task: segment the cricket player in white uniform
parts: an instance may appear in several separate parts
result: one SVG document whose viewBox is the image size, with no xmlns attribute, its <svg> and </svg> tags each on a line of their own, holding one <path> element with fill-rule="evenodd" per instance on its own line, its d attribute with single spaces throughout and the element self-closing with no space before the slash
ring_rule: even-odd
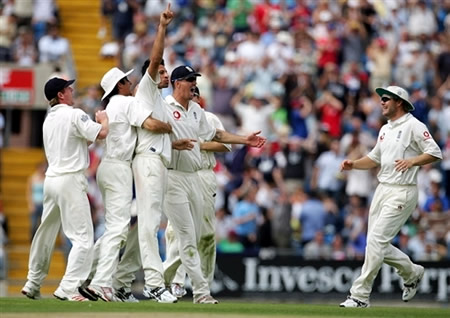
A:
<svg viewBox="0 0 450 318">
<path fill-rule="evenodd" d="M 381 98 L 382 114 L 389 120 L 380 130 L 377 143 L 372 151 L 364 157 L 357 160 L 344 160 L 341 165 L 341 170 L 380 168 L 378 175 L 379 184 L 375 192 L 369 213 L 366 253 L 360 276 L 354 281 L 348 299 L 339 305 L 343 307 L 370 307 L 369 299 L 374 281 L 383 263 L 393 266 L 402 278 L 404 283 L 402 299 L 406 302 L 410 300 L 415 296 L 419 284 L 424 274 L 424 267 L 413 263 L 407 255 L 391 244 L 393 240 L 416 207 L 418 198 L 417 175 L 420 166 L 443 159 L 441 151 L 429 132 L 426 126 L 409 113 L 414 107 L 409 100 L 409 95 L 402 87 L 390 86 L 386 88 L 377 88 L 376 92 Z"/>
<path fill-rule="evenodd" d="M 192 101 L 196 80 L 201 75 L 188 66 L 179 66 L 171 73 L 171 82 L 173 86 L 173 95 L 166 96 L 169 112 L 173 119 L 172 128 L 175 136 L 193 140 L 194 148 L 190 151 L 172 151 L 172 159 L 169 166 L 168 186 L 164 203 L 164 210 L 174 230 L 178 243 L 179 257 L 167 259 L 164 264 L 164 277 L 166 282 L 171 283 L 178 267 L 182 262 L 192 282 L 194 303 L 207 304 L 214 304 L 218 303 L 211 295 L 206 277 L 202 274 L 198 245 L 200 238 L 203 210 L 203 199 L 200 191 L 201 187 L 200 177 L 197 172 L 202 169 L 200 146 L 200 140 L 209 141 L 213 140 L 223 143 L 237 143 L 257 147 L 261 147 L 265 142 L 265 138 L 258 136 L 260 131 L 245 137 L 236 135 L 214 128 L 208 124 L 204 110 L 196 103 Z"/>
<path fill-rule="evenodd" d="M 51 107 L 43 124 L 43 139 L 45 152 L 48 163 L 44 185 L 44 208 L 41 223 L 33 239 L 30 252 L 29 269 L 26 283 L 21 292 L 28 297 L 34 299 L 40 298 L 40 287 L 48 272 L 55 241 L 61 226 L 64 233 L 70 241 L 72 245 L 68 258 L 65 274 L 53 295 L 60 300 L 83 301 L 88 300 L 78 293 L 78 288 L 84 280 L 88 277 L 93 259 L 93 245 L 94 239 L 91 212 L 87 194 L 87 182 L 84 172 L 89 167 L 88 144 L 98 139 L 104 139 L 108 133 L 108 118 L 106 112 L 100 111 L 95 114 L 96 124 L 83 110 L 73 108 L 73 90 L 70 86 L 75 80 L 68 81 L 56 77 L 49 80 L 45 85 L 45 95 Z"/>
<path fill-rule="evenodd" d="M 163 201 L 167 186 L 167 168 L 171 160 L 171 147 L 177 147 L 176 142 L 172 143 L 168 134 L 156 134 L 143 128 L 137 128 L 138 139 L 132 166 L 135 184 L 138 221 L 138 237 L 142 264 L 145 277 L 144 296 L 162 303 L 174 303 L 178 300 L 165 287 L 163 275 L 163 265 L 159 253 L 157 234 L 163 209 Z M 167 114 L 167 106 L 158 88 L 158 81 L 161 76 L 167 76 L 167 72 L 161 64 L 164 46 L 164 42 L 167 26 L 172 20 L 174 16 L 169 4 L 167 8 L 160 16 L 160 22 L 150 57 L 150 66 L 139 84 L 146 89 L 138 89 L 136 95 L 151 112 L 152 117 L 166 123 L 170 120 Z M 188 150 L 192 147 L 189 141 Z"/>
<path fill-rule="evenodd" d="M 97 172 L 97 182 L 102 193 L 105 209 L 105 232 L 94 246 L 95 254 L 95 273 L 88 287 L 80 289 L 80 293 L 91 300 L 101 299 L 105 301 L 116 301 L 115 293 L 112 287 L 112 276 L 116 270 L 120 250 L 125 244 L 127 236 L 131 214 L 130 210 L 132 199 L 132 174 L 131 163 L 137 139 L 136 126 L 157 133 L 171 133 L 171 125 L 151 118 L 151 112 L 148 108 L 144 108 L 140 100 L 132 96 L 131 83 L 127 77 L 133 70 L 125 73 L 115 67 L 105 74 L 101 81 L 101 85 L 105 92 L 102 99 L 106 104 L 106 110 L 109 120 L 109 133 L 106 139 L 106 147 L 105 152 Z M 140 84 L 138 89 L 152 89 Z"/>
<path fill-rule="evenodd" d="M 228 152 L 232 150 L 231 145 L 213 141 L 207 142 L 204 141 L 200 143 L 202 165 L 202 169 L 198 171 L 201 183 L 201 190 L 203 201 L 203 213 L 200 238 L 198 247 L 203 275 L 207 280 L 210 286 L 213 280 L 216 261 L 215 218 L 215 200 L 217 188 L 217 183 L 216 176 L 213 170 L 216 165 L 215 152 Z M 171 290 L 172 294 L 179 298 L 183 297 L 186 293 L 184 286 L 186 276 L 186 272 L 182 264 L 178 269 L 174 278 L 171 284 Z M 167 247 L 166 255 L 171 255 L 167 258 L 175 258 L 178 254 L 178 245 L 173 228 L 169 222 L 165 232 Z M 208 123 L 213 127 L 224 131 L 224 127 L 219 118 L 211 112 L 205 111 L 205 115 Z M 193 101 L 202 106 L 198 87 L 195 87 Z"/>
</svg>

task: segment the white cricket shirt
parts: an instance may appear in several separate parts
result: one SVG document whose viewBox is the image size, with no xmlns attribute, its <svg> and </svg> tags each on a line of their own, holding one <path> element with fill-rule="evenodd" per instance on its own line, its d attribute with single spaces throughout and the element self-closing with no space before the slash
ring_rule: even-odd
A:
<svg viewBox="0 0 450 318">
<path fill-rule="evenodd" d="M 215 167 L 216 163 L 214 152 L 210 151 L 201 151 L 202 165 L 202 169 L 212 169 Z M 205 111 L 205 114 L 207 121 L 210 125 L 212 127 L 216 129 L 225 130 L 223 125 L 220 120 L 215 114 L 211 113 L 212 112 Z M 224 145 L 230 152 L 232 148 L 230 144 L 224 144 Z"/>
<path fill-rule="evenodd" d="M 153 80 L 147 71 L 140 82 L 136 93 L 136 97 L 143 106 L 148 110 L 150 110 L 152 118 L 165 122 L 169 121 L 167 113 L 167 109 L 166 103 L 162 97 L 158 87 L 158 83 Z M 168 165 L 171 159 L 171 142 L 169 134 L 154 133 L 148 130 L 141 128 L 137 128 L 137 137 L 136 154 L 142 154 L 153 153 L 159 155 L 166 166 Z"/>
<path fill-rule="evenodd" d="M 194 144 L 194 148 L 190 150 L 185 150 L 179 151 L 172 148 L 172 159 L 169 168 L 184 172 L 194 172 L 202 169 L 202 165 L 200 149 L 200 140 L 209 141 L 216 135 L 216 129 L 209 124 L 206 118 L 205 112 L 197 103 L 190 101 L 187 110 L 175 100 L 173 96 L 169 94 L 166 98 L 168 112 L 174 122 L 172 126 L 175 139 L 181 139 L 188 138 L 198 140 Z"/>
<path fill-rule="evenodd" d="M 151 111 L 143 106 L 141 102 L 136 98 L 131 96 L 115 95 L 110 100 L 106 108 L 106 110 L 109 120 L 109 132 L 106 139 L 106 148 L 104 158 L 126 161 L 130 161 L 132 158 L 136 144 L 137 136 L 136 127 L 140 128 L 147 117 L 150 117 Z"/>
<path fill-rule="evenodd" d="M 442 159 L 442 154 L 440 149 L 429 132 L 426 126 L 409 113 L 394 121 L 390 121 L 381 128 L 379 133 L 377 142 L 374 148 L 368 155 L 369 158 L 379 164 L 381 168 L 378 177 L 379 182 L 383 183 L 399 185 L 413 185 L 417 183 L 417 174 L 420 167 L 414 166 L 403 173 L 395 170 L 395 160 L 400 159 L 408 159 L 426 153 L 435 157 Z"/>
<path fill-rule="evenodd" d="M 45 152 L 48 163 L 48 168 L 46 172 L 46 176 L 59 176 L 68 173 L 72 173 L 81 172 L 88 168 L 89 163 L 88 146 L 87 141 L 94 142 L 102 127 L 101 124 L 92 121 L 88 115 L 83 111 L 65 104 L 59 104 L 51 107 L 43 123 L 43 139 Z"/>
</svg>

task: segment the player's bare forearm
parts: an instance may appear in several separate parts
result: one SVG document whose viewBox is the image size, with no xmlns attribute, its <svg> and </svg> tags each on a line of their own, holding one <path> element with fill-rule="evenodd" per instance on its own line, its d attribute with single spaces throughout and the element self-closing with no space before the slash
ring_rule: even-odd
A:
<svg viewBox="0 0 450 318">
<path fill-rule="evenodd" d="M 194 139 L 179 139 L 172 142 L 172 148 L 178 150 L 189 150 L 193 149 L 194 145 L 194 142 L 198 142 Z"/>
<path fill-rule="evenodd" d="M 200 150 L 204 151 L 217 152 L 229 152 L 230 150 L 230 149 L 226 147 L 223 143 L 212 141 L 208 142 L 202 142 L 200 145 Z"/>
<path fill-rule="evenodd" d="M 344 170 L 350 170 L 355 169 L 362 170 L 366 170 L 377 167 L 379 165 L 378 164 L 367 156 L 365 156 L 361 158 L 356 160 L 351 160 L 347 159 L 342 162 L 341 165 L 341 171 Z"/>
<path fill-rule="evenodd" d="M 265 144 L 266 138 L 257 135 L 261 132 L 256 132 L 250 135 L 246 136 L 242 136 L 234 134 L 228 132 L 223 130 L 217 129 L 216 134 L 212 140 L 223 143 L 236 144 L 242 144 L 254 147 L 260 148 Z"/>
<path fill-rule="evenodd" d="M 395 160 L 395 169 L 398 171 L 405 171 L 413 166 L 420 166 L 435 162 L 440 160 L 440 158 L 438 158 L 426 153 L 424 153 L 420 155 L 412 158 Z"/>
<path fill-rule="evenodd" d="M 142 126 L 146 129 L 152 132 L 157 133 L 170 133 L 172 132 L 172 128 L 170 124 L 151 117 L 150 115 L 149 117 L 147 117 Z"/>
</svg>

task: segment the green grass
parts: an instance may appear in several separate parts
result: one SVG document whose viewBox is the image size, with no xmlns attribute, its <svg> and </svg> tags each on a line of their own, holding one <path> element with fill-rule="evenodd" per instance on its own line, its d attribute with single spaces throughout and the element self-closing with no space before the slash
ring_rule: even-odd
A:
<svg viewBox="0 0 450 318">
<path fill-rule="evenodd" d="M 316 305 L 268 303 L 250 303 L 225 301 L 217 305 L 195 305 L 186 300 L 175 304 L 161 304 L 150 301 L 142 301 L 136 304 L 128 303 L 84 302 L 83 303 L 65 302 L 52 299 L 43 299 L 38 301 L 21 298 L 0 298 L 0 317 L 5 313 L 111 313 L 174 313 L 169 317 L 176 317 L 175 313 L 196 314 L 208 314 L 208 318 L 218 315 L 224 316 L 231 314 L 243 317 L 269 316 L 276 317 L 286 316 L 307 317 L 349 317 L 416 318 L 430 317 L 431 318 L 450 317 L 450 308 L 429 308 L 403 307 L 373 307 L 365 309 L 358 309 L 340 308 L 335 305 Z"/>
</svg>

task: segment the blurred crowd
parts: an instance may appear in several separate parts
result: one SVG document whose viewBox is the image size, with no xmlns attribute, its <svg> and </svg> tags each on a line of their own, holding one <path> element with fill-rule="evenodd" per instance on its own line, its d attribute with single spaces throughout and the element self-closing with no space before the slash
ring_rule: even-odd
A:
<svg viewBox="0 0 450 318">
<path fill-rule="evenodd" d="M 244 134 L 258 130 L 269 139 L 263 150 L 236 147 L 231 153 L 217 156 L 218 163 L 215 169 L 220 184 L 216 199 L 218 252 L 255 254 L 264 251 L 295 254 L 311 260 L 361 260 L 364 256 L 369 205 L 377 182 L 376 171 L 340 171 L 340 164 L 344 158 L 356 159 L 366 154 L 375 145 L 378 131 L 384 123 L 375 87 L 395 84 L 408 90 L 416 110 L 411 113 L 425 123 L 444 153 L 444 161 L 423 167 L 419 173 L 419 206 L 393 243 L 417 261 L 436 261 L 450 259 L 450 132 L 448 123 L 450 119 L 450 0 L 123 0 L 102 0 L 102 23 L 97 36 L 104 44 L 101 54 L 116 58 L 119 67 L 125 71 L 133 68 L 139 70 L 153 43 L 159 14 L 169 3 L 177 18 L 169 29 L 164 58 L 169 74 L 178 65 L 189 64 L 202 74 L 197 80 L 205 108 L 219 116 L 227 130 Z M 19 56 L 29 51 L 22 47 L 26 35 L 35 51 L 26 61 L 36 63 L 48 57 L 40 48 L 41 41 L 51 32 L 58 15 L 37 19 L 35 9 L 23 29 L 22 18 L 14 9 L 27 0 L 2 0 L 0 30 L 10 25 L 2 20 L 16 20 L 16 31 L 7 42 L 5 32 L 0 32 L 0 61 L 6 57 L 20 64 Z M 96 168 L 101 158 L 101 144 L 91 148 L 90 197 L 98 233 L 102 231 L 102 202 L 95 180 Z M 78 97 L 78 104 L 92 115 L 100 106 L 100 89 L 93 85 Z M 28 0 L 35 5 L 54 3 L 49 0 Z M 135 84 L 139 79 L 136 71 L 130 78 Z M 170 94 L 170 87 L 163 94 Z"/>
</svg>

